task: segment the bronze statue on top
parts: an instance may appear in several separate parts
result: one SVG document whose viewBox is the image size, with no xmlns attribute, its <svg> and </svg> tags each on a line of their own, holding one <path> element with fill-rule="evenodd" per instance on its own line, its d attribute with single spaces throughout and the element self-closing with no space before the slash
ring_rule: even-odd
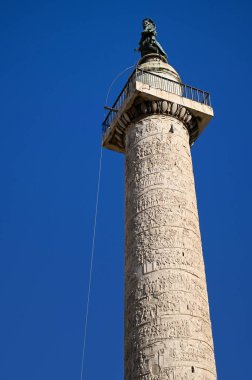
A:
<svg viewBox="0 0 252 380">
<path fill-rule="evenodd" d="M 156 26 L 152 19 L 144 19 L 142 23 L 143 27 L 143 29 L 141 39 L 139 43 L 139 47 L 136 50 L 141 52 L 141 57 L 142 57 L 148 54 L 155 53 L 160 55 L 165 58 L 166 62 L 167 60 L 167 56 L 164 50 L 161 45 L 160 45 L 156 39 L 157 32 L 156 31 Z"/>
</svg>

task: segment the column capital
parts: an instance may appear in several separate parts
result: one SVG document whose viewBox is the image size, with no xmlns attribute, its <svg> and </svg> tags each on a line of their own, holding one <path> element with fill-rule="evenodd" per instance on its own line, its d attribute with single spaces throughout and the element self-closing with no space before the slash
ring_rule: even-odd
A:
<svg viewBox="0 0 252 380">
<path fill-rule="evenodd" d="M 125 152 L 124 135 L 129 124 L 133 121 L 151 114 L 160 114 L 169 115 L 182 121 L 189 132 L 190 140 L 190 145 L 192 145 L 205 128 L 213 115 L 213 110 L 210 104 L 210 95 L 206 92 L 182 83 L 178 74 L 173 67 L 159 59 L 157 55 L 150 54 L 150 57 L 146 56 L 140 62 L 138 66 L 133 72 L 112 107 L 106 107 L 109 111 L 103 123 L 103 146 L 112 150 L 123 153 Z"/>
<path fill-rule="evenodd" d="M 125 134 L 129 125 L 134 122 L 138 121 L 150 115 L 168 115 L 182 121 L 189 134 L 189 141 L 191 145 L 196 139 L 198 135 L 198 127 L 197 118 L 195 118 L 190 110 L 183 106 L 174 102 L 163 100 L 143 99 L 142 97 L 138 97 L 134 102 L 131 107 L 126 110 L 117 116 L 117 124 L 107 143 L 107 147 L 117 146 L 117 151 L 123 153 L 125 152 Z"/>
</svg>

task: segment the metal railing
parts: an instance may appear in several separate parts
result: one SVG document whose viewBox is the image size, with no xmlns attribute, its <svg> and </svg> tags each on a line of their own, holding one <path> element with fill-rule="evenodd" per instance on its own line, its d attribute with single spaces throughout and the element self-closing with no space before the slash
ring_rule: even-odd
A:
<svg viewBox="0 0 252 380">
<path fill-rule="evenodd" d="M 103 127 L 103 132 L 104 134 L 109 126 L 110 126 L 116 115 L 116 114 L 121 106 L 127 98 L 130 92 L 131 86 L 135 81 L 136 74 L 136 70 L 134 70 L 130 76 L 127 82 L 118 96 L 113 104 L 111 108 L 108 112 L 106 117 L 102 125 Z"/>
<path fill-rule="evenodd" d="M 172 80 L 157 74 L 139 69 L 133 70 L 133 72 L 112 106 L 109 110 L 107 115 L 103 123 L 103 133 L 105 133 L 107 129 L 111 124 L 115 117 L 117 112 L 120 108 L 131 92 L 132 88 L 137 80 L 138 81 L 148 85 L 153 88 L 159 89 L 167 92 L 175 94 L 200 103 L 209 106 L 211 106 L 210 94 L 209 93 L 191 86 L 178 82 Z"/>
</svg>

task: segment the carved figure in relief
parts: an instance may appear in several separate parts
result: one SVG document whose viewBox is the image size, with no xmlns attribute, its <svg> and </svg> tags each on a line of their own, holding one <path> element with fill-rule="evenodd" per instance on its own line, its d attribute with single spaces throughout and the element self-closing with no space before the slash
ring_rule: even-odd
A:
<svg viewBox="0 0 252 380">
<path fill-rule="evenodd" d="M 126 378 L 137 380 L 215 380 L 212 336 L 211 332 L 200 235 L 190 151 L 187 132 L 183 128 L 182 124 L 166 117 L 160 121 L 159 116 L 155 119 L 147 116 L 128 129 L 126 137 L 126 228 L 130 233 L 125 237 L 126 257 L 125 261 L 126 275 L 126 299 L 125 322 L 127 332 L 125 349 L 126 361 L 135 362 L 128 372 Z M 136 360 L 137 352 L 141 352 L 142 357 Z M 172 124 L 175 133 L 168 133 Z M 195 366 L 195 372 L 191 371 L 191 365 Z M 133 351 L 137 344 L 137 351 Z M 200 368 L 205 368 L 205 372 Z"/>
<path fill-rule="evenodd" d="M 135 305 L 127 308 L 127 324 L 133 328 L 138 327 L 142 324 L 147 323 L 158 323 L 158 318 L 161 318 L 166 315 L 182 314 L 190 316 L 199 317 L 200 321 L 195 320 L 191 320 L 192 328 L 195 333 L 201 333 L 210 340 L 212 339 L 210 326 L 209 313 L 207 302 L 202 299 L 197 297 L 194 294 L 194 301 L 188 301 L 188 293 L 182 293 L 180 290 L 179 293 L 162 293 L 153 297 L 146 301 L 146 299 L 142 299 L 138 302 L 131 301 L 130 305 Z"/>
<path fill-rule="evenodd" d="M 164 206 L 168 205 L 170 206 L 186 207 L 189 209 L 195 210 L 195 204 L 194 202 L 190 202 L 188 197 L 184 194 L 179 195 L 165 189 L 152 189 L 146 194 L 141 195 L 137 200 L 136 209 L 135 211 L 138 212 L 142 211 L 149 207 L 158 206 Z"/>
<path fill-rule="evenodd" d="M 180 156 L 178 157 L 181 157 L 181 147 L 177 141 L 176 145 L 173 140 L 172 142 L 170 138 L 168 135 L 166 141 L 163 140 L 161 136 L 158 135 L 150 141 L 145 141 L 138 145 L 136 145 L 134 151 L 132 151 L 131 157 L 134 153 L 136 159 L 141 160 L 149 156 L 160 155 L 170 155 L 172 151 L 171 149 L 171 145 L 172 145 L 177 147 L 176 151 L 180 152 Z M 134 160 L 134 156 L 130 158 Z M 187 157 L 183 157 L 187 159 L 189 158 Z"/>
<path fill-rule="evenodd" d="M 148 278 L 142 281 L 139 286 L 135 292 L 135 300 L 140 294 L 140 298 L 145 297 L 150 297 L 150 295 L 155 295 L 156 291 L 158 293 L 167 291 L 172 290 L 184 290 L 192 292 L 197 294 L 206 299 L 206 291 L 205 282 L 197 278 L 192 277 L 189 273 L 182 273 L 167 271 L 166 275 L 159 276 L 151 281 Z M 154 292 L 151 290 L 154 289 Z"/>
<path fill-rule="evenodd" d="M 189 180 L 186 176 L 181 179 L 181 175 L 183 172 L 190 173 L 191 168 L 189 163 L 182 159 L 178 162 L 169 162 L 165 156 L 153 157 L 149 157 L 141 162 L 137 161 L 132 161 L 130 166 L 127 167 L 127 170 L 132 173 L 132 176 L 128 183 L 129 184 L 139 190 L 144 189 L 147 187 L 156 185 L 161 184 L 165 185 L 170 179 L 180 181 L 176 183 L 183 183 L 188 184 L 188 188 L 194 190 L 191 186 L 195 183 Z"/>
<path fill-rule="evenodd" d="M 177 120 L 167 115 L 163 116 L 159 115 L 157 119 L 155 116 L 149 116 L 142 120 L 138 121 L 134 126 L 134 133 L 126 133 L 126 144 L 128 148 L 128 153 L 133 148 L 135 144 L 139 143 L 141 139 L 150 138 L 153 136 L 158 135 L 162 137 L 162 141 L 167 140 L 166 142 L 169 140 L 172 144 L 175 140 L 179 143 L 184 142 L 183 152 L 184 151 L 189 153 L 189 146 L 188 142 L 189 138 L 186 129 L 181 121 Z M 171 135 L 169 132 L 171 123 L 175 126 L 176 134 L 171 137 Z M 186 138 L 183 130 L 184 128 L 186 133 Z"/>
<path fill-rule="evenodd" d="M 164 159 L 162 166 L 158 166 L 159 159 L 158 158 L 154 160 L 154 165 L 151 164 L 152 159 L 149 159 L 141 165 L 133 162 L 131 166 L 126 169 L 127 171 L 132 173 L 132 177 L 129 178 L 127 185 L 139 192 L 151 186 L 156 186 L 161 185 L 169 189 L 178 191 L 181 193 L 183 192 L 194 196 L 194 182 L 190 178 L 190 176 L 183 176 L 182 178 L 178 175 L 178 171 L 185 170 L 185 168 L 181 165 L 176 165 L 171 163 Z M 163 172 L 159 172 L 160 169 Z"/>
<path fill-rule="evenodd" d="M 141 374 L 143 373 L 144 365 L 144 356 L 141 350 L 139 353 L 139 369 Z"/>
<path fill-rule="evenodd" d="M 175 227 L 179 226 L 189 230 L 189 229 L 193 232 L 197 233 L 198 237 L 200 235 L 198 221 L 193 213 L 185 209 L 177 208 L 177 213 L 176 210 L 170 211 L 170 208 L 165 207 L 155 206 L 156 207 L 149 208 L 143 211 L 138 213 L 134 218 L 127 222 L 127 223 L 131 222 L 134 230 L 136 234 L 143 233 L 144 231 L 148 231 L 148 229 L 156 227 L 163 227 L 167 226 L 171 227 Z"/>
<path fill-rule="evenodd" d="M 164 155 L 167 157 L 171 157 L 173 161 L 176 154 L 177 159 L 181 157 L 191 162 L 191 157 L 190 153 L 189 148 L 187 150 L 183 149 L 184 143 L 180 138 L 175 139 L 171 139 L 171 135 L 165 134 L 167 135 L 156 134 L 155 138 L 150 140 L 145 140 L 138 144 L 136 143 L 134 147 L 132 147 L 128 154 L 127 159 L 129 161 L 135 160 L 137 158 L 141 160 L 145 159 L 149 156 L 160 155 Z"/>
<path fill-rule="evenodd" d="M 145 249 L 153 249 L 182 248 L 189 248 L 193 250 L 199 251 L 201 247 L 201 243 L 200 238 L 194 231 L 187 230 L 182 228 L 180 229 L 169 227 L 153 227 L 148 230 L 142 232 L 137 235 L 137 245 L 142 245 Z M 135 237 L 133 233 L 126 241 L 126 247 L 132 251 L 136 251 L 134 250 L 137 249 L 137 246 L 135 248 Z"/>
</svg>

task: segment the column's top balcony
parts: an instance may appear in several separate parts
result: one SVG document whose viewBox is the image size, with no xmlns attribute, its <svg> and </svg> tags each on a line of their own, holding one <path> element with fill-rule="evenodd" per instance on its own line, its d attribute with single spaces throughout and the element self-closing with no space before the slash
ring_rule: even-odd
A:
<svg viewBox="0 0 252 380">
<path fill-rule="evenodd" d="M 136 68 L 130 76 L 122 90 L 118 96 L 112 107 L 106 107 L 107 113 L 106 117 L 103 123 L 103 146 L 119 152 L 124 152 L 124 140 L 125 130 L 130 123 L 134 118 L 139 117 L 139 112 L 137 112 L 138 105 L 142 102 L 141 112 L 146 114 L 150 113 L 167 113 L 184 121 L 188 124 L 188 128 L 190 136 L 190 143 L 192 144 L 202 132 L 213 115 L 213 110 L 211 106 L 210 94 L 207 92 L 180 82 L 178 74 L 175 80 L 170 79 L 168 75 L 164 72 L 156 70 L 155 71 L 146 69 L 143 64 Z"/>
</svg>

